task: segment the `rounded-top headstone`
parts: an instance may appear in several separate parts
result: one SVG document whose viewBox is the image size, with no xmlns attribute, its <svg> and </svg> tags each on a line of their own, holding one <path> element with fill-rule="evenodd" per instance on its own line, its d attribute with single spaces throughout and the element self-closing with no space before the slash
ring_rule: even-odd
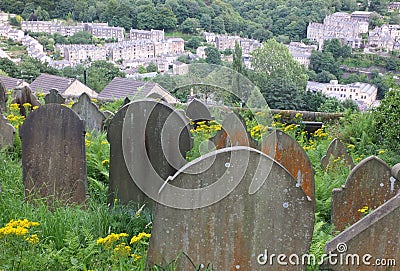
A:
<svg viewBox="0 0 400 271">
<path fill-rule="evenodd" d="M 46 104 L 52 103 L 63 104 L 65 103 L 65 98 L 64 98 L 60 95 L 58 90 L 53 88 L 50 91 L 44 98 Z"/>
<path fill-rule="evenodd" d="M 189 104 L 186 111 L 186 116 L 193 121 L 198 121 L 211 120 L 213 119 L 210 112 L 205 104 L 201 102 L 201 101 L 197 99 L 193 99 Z"/>
</svg>

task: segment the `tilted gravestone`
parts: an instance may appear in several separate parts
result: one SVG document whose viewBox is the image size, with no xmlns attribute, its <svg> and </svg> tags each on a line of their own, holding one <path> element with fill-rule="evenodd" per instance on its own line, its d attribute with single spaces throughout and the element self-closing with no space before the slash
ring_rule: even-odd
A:
<svg viewBox="0 0 400 271">
<path fill-rule="evenodd" d="M 199 100 L 197 99 L 193 99 L 189 104 L 186 111 L 186 116 L 191 120 L 195 122 L 200 121 L 211 120 L 213 119 L 206 105 Z"/>
<path fill-rule="evenodd" d="M 167 178 L 174 173 L 186 163 L 186 152 L 192 148 L 192 143 L 190 135 L 189 124 L 176 110 L 167 103 L 150 100 L 138 100 L 127 105 L 125 116 L 122 129 L 122 147 L 116 143 L 116 152 L 112 151 L 113 156 L 112 160 L 118 162 L 123 157 L 115 157 L 123 154 L 126 166 L 130 174 L 131 178 L 124 177 L 124 178 L 112 180 L 112 186 L 110 189 L 117 192 L 122 201 L 127 202 L 131 200 L 147 201 L 153 202 L 147 198 L 154 199 L 157 195 L 159 189 Z M 118 138 L 109 140 L 118 142 L 120 134 L 120 120 L 114 122 L 118 128 L 109 128 L 115 130 L 110 132 Z M 125 164 L 115 164 L 116 170 L 121 167 L 120 171 L 125 173 Z M 146 194 L 146 198 L 141 200 L 142 191 Z M 121 191 L 126 188 L 130 191 Z M 122 148 L 122 152 L 119 152 L 119 148 Z"/>
<path fill-rule="evenodd" d="M 7 91 L 3 83 L 0 80 L 0 113 L 5 112 L 6 112 L 7 106 L 6 107 L 7 97 Z"/>
<path fill-rule="evenodd" d="M 87 191 L 85 140 L 84 138 L 85 132 L 84 123 L 75 112 L 68 108 L 57 104 L 50 104 L 33 111 L 27 118 L 19 130 L 22 144 L 23 184 L 24 182 L 26 197 L 41 197 L 47 199 L 50 203 L 54 197 L 68 203 L 84 203 Z"/>
<path fill-rule="evenodd" d="M 400 187 L 400 182 L 391 176 L 391 168 L 383 161 L 377 157 L 373 156 L 370 156 L 359 163 L 350 173 L 346 181 L 345 185 L 332 191 L 332 222 L 337 230 L 340 231 L 344 230 L 347 226 L 351 225 L 361 219 L 363 214 L 359 210 L 366 206 L 371 210 L 375 209 L 397 194 Z"/>
<path fill-rule="evenodd" d="M 400 163 L 399 163 L 395 165 L 394 165 L 391 171 L 392 176 L 399 181 L 400 181 Z"/>
<path fill-rule="evenodd" d="M 372 270 L 398 270 L 398 264 L 400 252 L 400 227 L 398 227 L 398 223 L 400 215 L 400 193 L 392 198 L 362 219 L 345 230 L 333 239 L 328 242 L 325 247 L 325 253 L 329 255 L 337 254 L 324 262 L 323 270 L 332 270 L 336 271 L 353 270 L 365 271 Z M 339 259 L 343 259 L 341 265 Z"/>
<path fill-rule="evenodd" d="M 222 124 L 222 127 L 220 131 L 218 131 L 215 137 L 211 139 L 217 149 L 233 146 L 248 146 L 256 148 L 258 144 L 257 141 L 252 138 L 247 131 L 246 124 L 243 118 L 239 115 L 235 113 L 229 113 L 225 118 Z"/>
<path fill-rule="evenodd" d="M 31 89 L 27 86 L 22 86 L 24 87 L 18 87 L 14 90 L 12 103 L 15 103 L 19 105 L 20 111 L 21 116 L 27 116 L 26 108 L 22 105 L 26 104 L 30 104 L 30 110 L 32 111 L 34 107 L 38 107 L 42 105 L 40 103 L 36 96 L 32 93 Z"/>
<path fill-rule="evenodd" d="M 105 122 L 105 116 L 91 100 L 91 98 L 85 93 L 83 93 L 79 98 L 78 102 L 72 105 L 72 110 L 74 110 L 85 122 L 86 129 L 92 131 L 92 130 L 97 131 L 99 132 L 103 130 L 104 120 Z"/>
<path fill-rule="evenodd" d="M 178 270 L 194 270 L 192 263 L 197 267 L 212 264 L 215 270 L 282 270 L 282 266 L 277 265 L 275 258 L 272 266 L 268 258 L 271 254 L 302 255 L 308 252 L 311 243 L 314 221 L 313 203 L 308 200 L 303 190 L 296 186 L 296 180 L 281 165 L 257 150 L 247 147 L 237 146 L 230 148 L 220 149 L 205 155 L 184 166 L 160 191 L 156 208 L 147 260 L 149 265 L 167 263 L 175 259 L 178 255 L 185 253 L 192 261 L 183 256 L 179 259 Z M 306 267 L 300 264 L 296 266 L 285 266 L 285 270 L 298 270 Z M 264 257 L 266 250 L 268 255 Z"/>
<path fill-rule="evenodd" d="M 260 147 L 261 151 L 274 159 L 278 162 L 290 172 L 297 182 L 296 185 L 301 187 L 309 198 L 315 203 L 315 189 L 313 168 L 308 156 L 304 150 L 297 141 L 282 131 L 275 130 L 265 138 Z"/>
<path fill-rule="evenodd" d="M 58 90 L 53 88 L 50 91 L 44 98 L 46 104 L 53 103 L 61 104 L 65 104 L 65 98 L 64 98 L 59 94 Z"/>
<path fill-rule="evenodd" d="M 333 139 L 329 145 L 325 156 L 323 156 L 321 160 L 321 164 L 324 170 L 327 170 L 329 165 L 331 161 L 339 158 L 345 162 L 350 168 L 351 170 L 354 166 L 354 163 L 352 158 L 351 157 L 348 153 L 345 146 L 344 145 L 339 139 L 335 138 L 336 139 Z"/>
<path fill-rule="evenodd" d="M 12 146 L 14 141 L 15 128 L 10 124 L 8 122 L 6 118 L 1 114 L 0 115 L 0 149 L 1 149 L 7 146 Z"/>
</svg>

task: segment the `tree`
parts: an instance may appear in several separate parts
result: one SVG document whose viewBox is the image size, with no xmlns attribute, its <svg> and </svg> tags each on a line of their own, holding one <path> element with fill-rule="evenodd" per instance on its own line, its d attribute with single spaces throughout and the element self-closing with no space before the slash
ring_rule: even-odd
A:
<svg viewBox="0 0 400 271">
<path fill-rule="evenodd" d="M 79 31 L 70 37 L 69 40 L 71 44 L 91 44 L 92 42 L 92 35 L 89 33 L 85 31 Z"/>
<path fill-rule="evenodd" d="M 232 69 L 236 71 L 241 74 L 243 74 L 244 70 L 242 59 L 242 49 L 237 41 L 235 43 L 235 49 L 233 54 L 233 58 Z"/>
<path fill-rule="evenodd" d="M 201 39 L 197 37 L 191 37 L 185 44 L 185 46 L 189 49 L 196 50 L 200 45 L 201 47 Z"/>
<path fill-rule="evenodd" d="M 42 21 L 46 21 L 50 20 L 50 16 L 48 12 L 40 7 L 41 6 L 38 6 L 34 13 L 35 13 L 36 17 L 37 15 L 37 20 Z"/>
<path fill-rule="evenodd" d="M 219 51 L 214 47 L 207 47 L 205 50 L 206 58 L 206 62 L 210 64 L 212 64 L 221 65 L 222 61 L 221 60 L 221 55 Z"/>
<path fill-rule="evenodd" d="M 177 19 L 175 15 L 172 10 L 168 7 L 164 5 L 162 6 L 157 6 L 158 22 L 157 29 L 163 29 L 166 31 L 170 31 L 175 29 L 177 25 Z"/>
<path fill-rule="evenodd" d="M 294 109 L 300 106 L 301 100 L 299 94 L 304 91 L 307 83 L 308 76 L 304 67 L 294 60 L 293 56 L 289 52 L 286 46 L 273 39 L 271 39 L 263 43 L 263 46 L 258 48 L 251 53 L 253 58 L 251 64 L 254 69 L 254 73 L 252 75 L 252 79 L 261 90 L 261 92 L 271 108 Z"/>
<path fill-rule="evenodd" d="M 8 76 L 16 78 L 19 78 L 19 71 L 17 65 L 12 61 L 7 58 L 0 58 L 0 66 L 3 71 L 8 74 Z"/>
<path fill-rule="evenodd" d="M 96 91 L 99 92 L 113 79 L 116 77 L 123 77 L 126 75 L 122 72 L 120 72 L 118 68 L 113 65 L 113 64 L 103 60 L 99 61 L 93 61 L 91 65 L 87 70 L 87 85 Z"/>
<path fill-rule="evenodd" d="M 329 72 L 339 78 L 341 74 L 341 71 L 339 65 L 335 60 L 332 53 L 330 52 L 313 51 L 310 58 L 310 63 L 309 68 L 313 70 L 317 73 L 319 73 L 323 71 L 324 70 Z"/>
<path fill-rule="evenodd" d="M 202 28 L 206 31 L 211 31 L 212 19 L 210 15 L 208 14 L 202 14 L 200 20 L 200 24 Z"/>
<path fill-rule="evenodd" d="M 144 66 L 140 65 L 138 68 L 138 72 L 139 74 L 143 74 L 147 72 L 147 70 Z"/>
<path fill-rule="evenodd" d="M 156 64 L 153 62 L 152 62 L 146 67 L 146 71 L 150 73 L 151 72 L 158 72 L 158 68 L 157 64 Z"/>
<path fill-rule="evenodd" d="M 323 70 L 323 71 L 315 75 L 315 81 L 323 83 L 328 83 L 332 80 L 336 80 L 337 78 L 332 74 L 327 71 Z"/>
<path fill-rule="evenodd" d="M 187 18 L 181 25 L 181 31 L 184 33 L 193 34 L 197 33 L 197 29 L 200 28 L 200 23 L 198 19 L 194 18 Z"/>
</svg>

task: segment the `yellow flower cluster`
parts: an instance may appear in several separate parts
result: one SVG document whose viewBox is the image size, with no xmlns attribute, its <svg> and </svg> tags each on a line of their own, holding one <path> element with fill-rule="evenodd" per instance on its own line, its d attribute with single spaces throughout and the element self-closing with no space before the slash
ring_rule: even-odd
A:
<svg viewBox="0 0 400 271">
<path fill-rule="evenodd" d="M 328 136 L 328 133 L 325 132 L 325 128 L 327 127 L 323 126 L 321 126 L 323 127 L 319 129 L 314 132 L 313 136 L 316 138 L 324 138 Z"/>
<path fill-rule="evenodd" d="M 101 140 L 101 145 L 107 145 L 109 143 L 107 141 L 103 140 L 102 142 Z"/>
<path fill-rule="evenodd" d="M 283 131 L 286 132 L 295 130 L 298 126 L 299 128 L 299 125 L 297 124 L 290 124 L 285 126 L 284 125 Z"/>
<path fill-rule="evenodd" d="M 208 123 L 205 121 L 195 123 L 197 124 L 196 129 L 191 129 L 191 132 L 194 133 L 209 133 L 221 130 L 222 126 L 221 125 L 214 121 L 209 121 Z"/>
<path fill-rule="evenodd" d="M 359 212 L 363 214 L 367 214 L 369 209 L 369 207 L 367 206 L 365 206 L 360 209 L 358 209 L 358 213 Z"/>
<path fill-rule="evenodd" d="M 131 255 L 131 247 L 127 245 L 125 244 L 127 243 L 123 243 L 116 245 L 116 247 L 114 249 L 115 256 L 116 255 L 120 257 L 127 257 Z"/>
<path fill-rule="evenodd" d="M 46 95 L 42 92 L 41 92 L 36 95 L 40 98 L 42 98 Z"/>
<path fill-rule="evenodd" d="M 354 149 L 355 147 L 356 146 L 352 144 L 348 144 L 347 147 L 349 149 Z"/>
<path fill-rule="evenodd" d="M 268 129 L 268 126 L 265 126 L 261 124 L 259 124 L 255 126 L 250 130 L 250 134 L 254 139 L 258 140 L 261 139 L 262 134 L 266 133 Z"/>
<path fill-rule="evenodd" d="M 117 241 L 122 237 L 126 237 L 129 235 L 126 233 L 122 233 L 118 234 L 112 233 L 107 236 L 103 238 L 99 238 L 96 242 L 98 244 L 104 245 L 105 248 L 109 249 L 113 243 Z"/>
<path fill-rule="evenodd" d="M 104 160 L 102 161 L 102 165 L 110 164 L 109 163 L 109 159 Z"/>
<path fill-rule="evenodd" d="M 91 145 L 92 142 L 90 140 L 86 139 L 85 140 L 85 144 L 87 147 Z"/>
<path fill-rule="evenodd" d="M 382 149 L 378 151 L 378 155 L 381 155 L 385 153 L 387 151 L 383 149 Z"/>
<path fill-rule="evenodd" d="M 140 259 L 141 257 L 142 256 L 135 254 L 130 255 L 133 257 L 134 261 L 136 261 Z"/>
<path fill-rule="evenodd" d="M 11 103 L 13 104 L 10 104 L 10 108 L 13 110 L 19 110 L 19 104 L 15 103 Z"/>
<path fill-rule="evenodd" d="M 29 103 L 25 103 L 24 102 L 23 107 L 30 107 L 33 106 Z"/>
<path fill-rule="evenodd" d="M 131 244 L 141 241 L 141 239 L 146 238 L 150 238 L 151 236 L 151 234 L 148 234 L 144 232 L 139 233 L 137 236 L 133 236 L 130 242 L 130 244 Z"/>
<path fill-rule="evenodd" d="M 8 223 L 7 223 L 5 227 L 0 228 L 0 238 L 1 238 L 8 235 L 23 236 L 25 237 L 28 233 L 30 228 L 33 227 L 39 226 L 39 222 L 33 222 L 26 219 L 22 219 L 24 220 L 12 220 Z M 39 242 L 39 238 L 38 238 L 37 234 L 32 234 L 34 235 L 28 236 L 24 239 L 28 241 L 29 242 L 35 244 Z"/>
</svg>

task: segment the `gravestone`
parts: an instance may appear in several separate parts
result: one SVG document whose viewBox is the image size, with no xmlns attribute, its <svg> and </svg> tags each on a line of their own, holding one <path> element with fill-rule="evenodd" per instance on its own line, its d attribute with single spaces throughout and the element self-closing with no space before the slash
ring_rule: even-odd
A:
<svg viewBox="0 0 400 271">
<path fill-rule="evenodd" d="M 1 114 L 0 115 L 0 149 L 1 149 L 7 146 L 12 146 L 14 141 L 15 128 L 10 124 L 8 122 L 6 118 Z"/>
<path fill-rule="evenodd" d="M 75 112 L 68 108 L 57 104 L 49 104 L 31 112 L 19 130 L 22 144 L 23 181 L 25 188 L 25 193 L 26 197 L 41 198 L 47 199 L 50 204 L 54 197 L 68 203 L 84 203 L 87 191 L 86 160 L 85 146 L 84 133 L 85 135 L 84 123 Z"/>
<path fill-rule="evenodd" d="M 62 97 L 59 93 L 57 89 L 52 88 L 50 91 L 44 98 L 46 104 L 54 103 L 61 104 L 65 104 L 65 98 Z"/>
<path fill-rule="evenodd" d="M 315 189 L 313 168 L 308 156 L 304 150 L 297 141 L 282 131 L 275 130 L 265 138 L 260 147 L 260 150 L 264 153 L 277 161 L 290 172 L 297 182 L 296 185 L 301 187 L 305 193 L 313 202 L 315 205 Z"/>
<path fill-rule="evenodd" d="M 345 163 L 349 166 L 351 170 L 354 166 L 354 163 L 352 158 L 347 152 L 346 148 L 342 142 L 338 139 L 336 138 L 334 139 L 333 139 L 329 145 L 325 156 L 323 156 L 321 160 L 321 164 L 324 170 L 327 170 L 329 165 L 330 165 L 330 161 L 334 160 L 338 158 L 345 161 Z"/>
<path fill-rule="evenodd" d="M 186 116 L 194 122 L 211 120 L 213 119 L 206 105 L 199 100 L 197 99 L 193 99 L 189 104 L 186 111 Z"/>
<path fill-rule="evenodd" d="M 119 110 L 111 120 L 107 132 L 107 138 L 110 144 L 110 156 L 109 179 L 109 203 L 114 204 L 114 199 L 118 199 L 121 204 L 126 204 L 131 201 L 138 202 L 143 202 L 146 198 L 144 193 L 137 187 L 130 174 L 127 168 L 123 154 L 122 135 L 123 124 L 128 106 L 126 105 L 119 109 Z"/>
<path fill-rule="evenodd" d="M 257 141 L 252 138 L 247 131 L 245 120 L 239 115 L 235 113 L 229 113 L 225 118 L 222 124 L 221 130 L 217 132 L 216 136 L 211 139 L 217 149 L 220 149 L 232 146 L 248 146 L 256 148 L 258 144 Z"/>
<path fill-rule="evenodd" d="M 155 92 L 152 93 L 145 98 L 147 98 L 154 99 L 160 101 L 167 102 L 165 98 L 160 94 Z"/>
<path fill-rule="evenodd" d="M 6 112 L 7 106 L 6 104 L 7 100 L 7 91 L 3 83 L 0 80 L 0 113 L 5 112 Z"/>
<path fill-rule="evenodd" d="M 13 95 L 13 99 L 12 103 L 15 103 L 19 105 L 20 111 L 20 115 L 26 117 L 27 113 L 25 107 L 22 105 L 28 103 L 31 105 L 30 108 L 31 112 L 35 106 L 41 106 L 40 102 L 39 101 L 36 96 L 32 93 L 31 89 L 27 86 L 22 86 L 24 87 L 18 87 L 14 90 Z"/>
<path fill-rule="evenodd" d="M 156 208 L 147 260 L 149 265 L 170 262 L 183 252 L 190 258 L 194 265 L 184 256 L 179 259 L 178 270 L 194 270 L 197 266 L 213 264 L 214 270 L 282 270 L 280 265 L 262 265 L 263 259 L 262 254 L 268 249 L 268 255 L 285 253 L 287 255 L 294 253 L 301 255 L 308 252 L 310 246 L 314 223 L 313 203 L 308 200 L 303 190 L 296 186 L 296 181 L 281 165 L 257 150 L 248 147 L 236 146 L 236 147 L 221 149 L 205 155 L 187 164 L 169 180 L 167 185 L 160 190 L 158 202 Z M 286 266 L 284 270 L 299 270 L 305 266 Z"/>
<path fill-rule="evenodd" d="M 101 132 L 103 129 L 104 122 L 105 120 L 105 116 L 91 100 L 91 98 L 85 93 L 83 93 L 79 98 L 78 102 L 72 105 L 72 110 L 74 110 L 79 116 L 79 117 L 85 121 L 85 126 L 87 130 Z"/>
<path fill-rule="evenodd" d="M 392 176 L 399 181 L 400 181 L 400 163 L 399 163 L 395 165 L 394 165 L 391 171 Z"/>
<path fill-rule="evenodd" d="M 391 176 L 391 168 L 383 161 L 377 157 L 373 156 L 370 156 L 359 163 L 350 173 L 346 181 L 345 185 L 332 191 L 332 221 L 337 231 L 342 231 L 348 226 L 353 224 L 362 218 L 362 214 L 359 210 L 366 206 L 370 209 L 374 210 L 398 193 L 400 186 L 400 182 Z"/>
<path fill-rule="evenodd" d="M 397 224 L 400 216 L 400 193 L 379 207 L 371 213 L 345 230 L 333 239 L 328 242 L 325 247 L 325 254 L 336 254 L 336 257 L 332 257 L 332 261 L 326 260 L 322 270 L 332 270 L 336 271 L 353 270 L 365 271 L 372 270 L 398 270 L 398 264 L 400 252 L 400 229 Z M 346 264 L 345 260 L 343 264 L 334 263 L 340 259 L 355 259 L 353 255 L 358 255 L 359 264 Z M 377 266 L 376 263 L 386 263 L 381 266 Z M 396 260 L 396 267 L 392 260 Z M 374 262 L 378 259 L 381 262 Z"/>
<path fill-rule="evenodd" d="M 173 174 L 186 163 L 186 152 L 192 148 L 192 143 L 190 135 L 189 124 L 176 110 L 167 103 L 154 101 L 149 99 L 131 102 L 127 106 L 122 129 L 122 146 L 115 144 L 117 153 L 112 160 L 119 161 L 122 157 L 114 158 L 123 154 L 124 160 L 131 177 L 112 181 L 112 191 L 117 191 L 118 195 L 125 202 L 136 199 L 144 200 L 153 202 L 147 198 L 154 199 L 157 197 L 158 191 L 166 179 Z M 114 128 L 115 137 L 120 137 L 120 132 Z M 121 172 L 124 172 L 124 164 L 116 164 L 116 167 L 122 166 Z M 146 199 L 142 199 L 142 191 L 147 195 Z M 121 190 L 129 187 L 129 193 Z M 111 139 L 117 142 L 119 139 Z M 122 153 L 118 150 L 122 147 Z"/>
</svg>

